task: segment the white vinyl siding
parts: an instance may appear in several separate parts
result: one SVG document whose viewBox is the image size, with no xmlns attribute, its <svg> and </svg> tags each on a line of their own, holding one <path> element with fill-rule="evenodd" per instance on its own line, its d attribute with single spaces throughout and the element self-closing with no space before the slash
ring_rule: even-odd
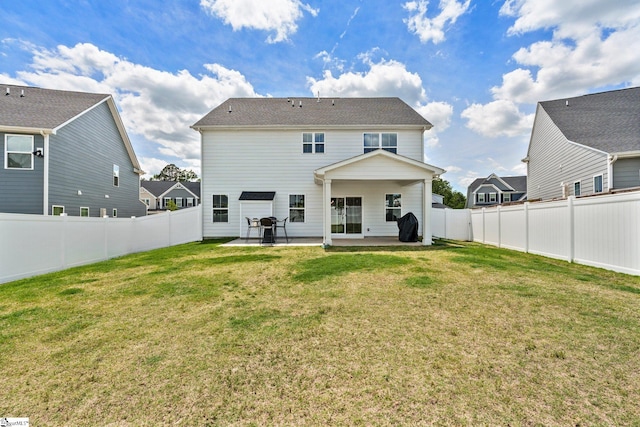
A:
<svg viewBox="0 0 640 427">
<path fill-rule="evenodd" d="M 575 143 L 569 142 L 549 117 L 542 107 L 538 106 L 528 154 L 528 174 L 527 188 L 529 200 L 539 199 L 546 200 L 562 197 L 562 188 L 561 183 L 570 183 L 580 180 L 582 181 L 582 194 L 593 194 L 593 176 L 603 173 L 603 188 L 607 188 L 607 172 L 608 165 L 607 154 Z"/>
<path fill-rule="evenodd" d="M 276 191 L 273 203 L 275 216 L 281 220 L 289 215 L 289 194 L 305 194 L 305 223 L 287 223 L 288 236 L 321 236 L 323 231 L 322 214 L 322 185 L 314 182 L 313 171 L 320 168 L 343 160 L 362 155 L 362 129 L 328 129 L 324 131 L 325 141 L 331 141 L 331 150 L 326 149 L 322 156 L 311 156 L 301 152 L 301 130 L 261 130 L 202 132 L 202 194 L 229 194 L 229 224 L 213 223 L 211 209 L 203 209 L 203 233 L 205 237 L 236 236 L 241 228 L 241 216 L 239 198 L 242 191 Z M 398 133 L 398 154 L 423 162 L 423 142 L 421 130 L 395 130 L 391 128 L 381 132 Z M 363 198 L 363 203 L 370 203 L 377 207 L 377 224 L 384 220 L 380 212 L 380 202 L 385 197 L 381 185 L 372 190 L 372 198 Z M 388 189 L 387 193 L 403 193 L 403 202 L 406 208 L 408 193 L 398 185 Z M 388 235 L 399 232 L 395 223 L 389 223 Z M 386 223 L 382 226 L 370 227 L 372 235 L 377 235 L 378 229 L 386 230 Z M 422 211 L 421 206 L 405 210 L 412 211 L 419 219 Z M 421 185 L 411 186 L 411 192 L 420 191 Z M 369 188 L 357 193 L 364 196 L 370 193 Z M 335 181 L 331 189 L 334 194 L 338 185 Z M 366 224 L 363 225 L 366 234 Z"/>
</svg>

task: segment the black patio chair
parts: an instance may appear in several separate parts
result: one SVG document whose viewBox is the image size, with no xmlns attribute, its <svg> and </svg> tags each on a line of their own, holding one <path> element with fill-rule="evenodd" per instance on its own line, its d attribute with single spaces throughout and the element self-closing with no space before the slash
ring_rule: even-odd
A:
<svg viewBox="0 0 640 427">
<path fill-rule="evenodd" d="M 272 244 L 275 243 L 275 222 L 271 217 L 260 218 L 260 223 L 262 238 L 261 243 L 268 243 Z"/>
<path fill-rule="evenodd" d="M 281 221 L 277 220 L 276 221 L 276 236 L 277 234 L 277 230 L 278 228 L 282 228 L 284 231 L 286 239 L 287 244 L 288 242 L 288 237 L 286 229 L 286 223 L 288 219 L 288 217 Z"/>
</svg>

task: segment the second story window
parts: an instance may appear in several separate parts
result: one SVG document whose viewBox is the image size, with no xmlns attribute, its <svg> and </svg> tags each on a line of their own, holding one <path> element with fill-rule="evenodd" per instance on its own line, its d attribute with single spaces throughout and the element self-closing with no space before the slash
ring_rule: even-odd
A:
<svg viewBox="0 0 640 427">
<path fill-rule="evenodd" d="M 120 186 L 119 185 L 119 166 L 114 164 L 113 167 L 113 185 L 116 187 Z"/>
<path fill-rule="evenodd" d="M 603 192 L 603 177 L 602 175 L 598 175 L 593 178 L 593 181 L 594 193 L 598 193 Z"/>
<path fill-rule="evenodd" d="M 364 147 L 364 153 L 370 152 L 380 148 L 393 153 L 397 153 L 397 133 L 364 133 L 364 139 L 363 137 Z"/>
<path fill-rule="evenodd" d="M 574 181 L 574 196 L 576 196 L 576 197 L 581 195 L 581 183 L 580 181 L 576 181 L 575 183 Z"/>
<path fill-rule="evenodd" d="M 32 135 L 5 135 L 5 169 L 22 169 L 33 170 L 33 152 L 34 140 Z"/>
<path fill-rule="evenodd" d="M 317 133 L 303 133 L 303 153 L 324 153 L 324 149 L 325 137 L 324 133 L 319 132 Z"/>
</svg>

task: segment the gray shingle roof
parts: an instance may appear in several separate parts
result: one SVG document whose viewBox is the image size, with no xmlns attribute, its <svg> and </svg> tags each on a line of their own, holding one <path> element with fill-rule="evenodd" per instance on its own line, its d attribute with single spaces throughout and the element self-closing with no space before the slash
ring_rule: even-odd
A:
<svg viewBox="0 0 640 427">
<path fill-rule="evenodd" d="M 615 153 L 640 150 L 640 87 L 631 88 L 542 102 L 540 104 L 567 139 L 608 153 Z"/>
<path fill-rule="evenodd" d="M 178 183 L 175 181 L 141 181 L 140 186 L 146 189 L 152 194 L 157 197 L 164 193 L 172 187 Z M 200 198 L 200 182 L 179 182 L 181 184 L 194 194 Z"/>
<path fill-rule="evenodd" d="M 513 188 L 516 193 L 523 193 L 527 191 L 527 176 L 512 176 L 510 177 L 500 177 L 503 181 Z M 470 184 L 468 188 L 470 193 L 474 191 L 483 184 L 489 184 L 493 183 L 493 179 L 489 179 L 490 177 L 486 178 L 477 178 Z M 503 185 L 497 185 L 502 190 Z"/>
<path fill-rule="evenodd" d="M 289 126 L 356 126 L 397 125 L 418 126 L 430 128 L 431 124 L 411 107 L 398 98 L 320 98 L 320 102 L 315 98 L 231 98 L 212 110 L 191 127 L 193 128 L 262 126 L 266 127 Z"/>
<path fill-rule="evenodd" d="M 109 97 L 111 95 L 44 89 L 33 87 L 10 85 L 0 85 L 0 126 L 43 129 L 54 129 L 95 105 Z M 10 92 L 7 96 L 7 88 Z"/>
</svg>

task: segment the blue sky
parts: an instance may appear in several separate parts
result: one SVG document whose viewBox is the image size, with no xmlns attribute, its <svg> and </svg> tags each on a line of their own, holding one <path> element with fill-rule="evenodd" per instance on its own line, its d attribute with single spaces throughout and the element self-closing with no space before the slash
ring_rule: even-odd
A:
<svg viewBox="0 0 640 427">
<path fill-rule="evenodd" d="M 143 169 L 153 175 L 169 162 L 200 173 L 198 134 L 188 127 L 228 97 L 249 96 L 299 97 L 304 96 L 399 96 L 435 125 L 425 136 L 426 162 L 449 170 L 443 177 L 462 192 L 473 179 L 494 173 L 505 176 L 526 174 L 521 158 L 525 157 L 536 105 L 540 101 L 640 85 L 640 3 L 636 0 L 487 0 L 396 1 L 330 0 L 122 0 L 100 1 L 49 0 L 0 0 L 3 24 L 0 28 L 0 83 L 113 94 Z"/>
</svg>

